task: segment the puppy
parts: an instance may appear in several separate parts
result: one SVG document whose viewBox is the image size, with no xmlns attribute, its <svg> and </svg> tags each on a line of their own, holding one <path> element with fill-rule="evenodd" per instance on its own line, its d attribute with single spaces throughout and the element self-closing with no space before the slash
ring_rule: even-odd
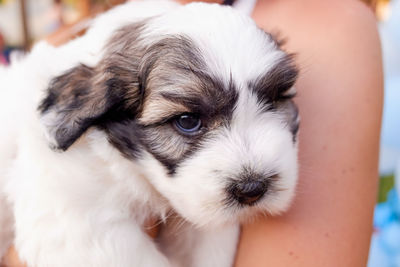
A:
<svg viewBox="0 0 400 267">
<path fill-rule="evenodd" d="M 200 3 L 180 6 L 168 1 L 151 2 L 147 1 L 122 5 L 98 17 L 85 35 L 57 49 L 44 42 L 37 44 L 27 57 L 9 68 L 0 70 L 2 122 L 0 162 L 0 203 L 2 207 L 0 218 L 0 254 L 13 242 L 22 260 L 32 267 L 187 266 L 232 266 L 238 235 L 238 224 L 260 213 L 275 215 L 285 211 L 293 198 L 297 176 L 297 147 L 296 136 L 299 122 L 297 109 L 292 100 L 295 93 L 293 86 L 298 72 L 292 57 L 281 50 L 277 41 L 269 34 L 258 28 L 252 20 L 229 7 Z M 145 234 L 144 222 L 153 217 L 159 217 L 167 224 L 155 242 Z"/>
</svg>

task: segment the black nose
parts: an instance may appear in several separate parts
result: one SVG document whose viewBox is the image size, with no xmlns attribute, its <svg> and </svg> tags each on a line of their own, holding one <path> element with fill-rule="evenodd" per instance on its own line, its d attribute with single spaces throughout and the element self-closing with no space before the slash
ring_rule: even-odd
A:
<svg viewBox="0 0 400 267">
<path fill-rule="evenodd" d="M 231 192 L 233 196 L 238 202 L 242 204 L 251 205 L 258 201 L 265 193 L 267 191 L 268 187 L 267 183 L 259 181 L 256 181 L 252 180 L 254 181 L 250 181 L 242 182 L 238 183 L 233 187 Z"/>
</svg>

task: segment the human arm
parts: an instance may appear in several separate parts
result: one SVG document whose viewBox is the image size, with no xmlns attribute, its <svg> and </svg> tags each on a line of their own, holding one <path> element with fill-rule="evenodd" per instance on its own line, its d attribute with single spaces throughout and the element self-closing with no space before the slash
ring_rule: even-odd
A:
<svg viewBox="0 0 400 267">
<path fill-rule="evenodd" d="M 287 49 L 296 52 L 301 71 L 297 85 L 298 95 L 297 100 L 301 117 L 299 153 L 300 163 L 300 177 L 297 196 L 291 210 L 282 217 L 261 219 L 250 225 L 244 225 L 235 266 L 278 266 L 325 266 L 365 266 L 367 258 L 372 227 L 373 207 L 376 199 L 377 169 L 382 102 L 382 72 L 380 46 L 373 14 L 361 2 L 349 0 L 331 1 L 305 0 L 304 1 L 259 1 L 254 17 L 260 26 L 268 30 L 279 29 L 282 35 L 288 38 Z"/>
</svg>

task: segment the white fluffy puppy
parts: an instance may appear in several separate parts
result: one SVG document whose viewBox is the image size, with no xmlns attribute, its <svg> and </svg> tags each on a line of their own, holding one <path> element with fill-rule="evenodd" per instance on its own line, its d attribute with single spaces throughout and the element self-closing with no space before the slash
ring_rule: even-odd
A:
<svg viewBox="0 0 400 267">
<path fill-rule="evenodd" d="M 292 100 L 297 72 L 292 57 L 281 50 L 278 43 L 267 33 L 258 28 L 252 20 L 228 7 L 206 4 L 191 4 L 183 7 L 167 1 L 131 3 L 118 7 L 96 19 L 85 35 L 57 49 L 43 42 L 36 45 L 29 56 L 7 69 L 0 69 L 0 119 L 2 123 L 0 159 L 0 257 L 13 241 L 21 258 L 31 267 L 186 266 L 232 266 L 238 235 L 238 224 L 258 213 L 276 214 L 285 211 L 293 197 L 297 176 L 296 134 L 298 127 L 298 112 Z M 155 242 L 145 234 L 144 222 L 151 217 L 162 217 L 167 225 Z"/>
</svg>

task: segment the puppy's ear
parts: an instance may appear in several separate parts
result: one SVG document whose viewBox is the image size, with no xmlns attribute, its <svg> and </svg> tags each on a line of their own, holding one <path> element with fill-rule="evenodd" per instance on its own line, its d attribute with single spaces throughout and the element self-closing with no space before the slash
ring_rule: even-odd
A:
<svg viewBox="0 0 400 267">
<path fill-rule="evenodd" d="M 82 64 L 73 68 L 52 80 L 48 88 L 47 95 L 43 100 L 38 108 L 41 115 L 41 120 L 45 127 L 52 147 L 64 151 L 70 147 L 89 127 L 95 126 L 110 120 L 121 119 L 121 116 L 134 116 L 136 106 L 138 102 L 138 86 L 137 75 L 129 69 L 130 65 L 126 66 L 120 60 L 118 66 L 113 65 L 114 60 L 102 60 L 99 67 L 93 68 Z"/>
<path fill-rule="evenodd" d="M 139 40 L 147 20 L 143 20 L 123 27 L 116 31 L 105 46 L 104 56 L 94 68 L 81 64 L 73 68 L 52 80 L 47 91 L 47 95 L 43 100 L 38 108 L 52 146 L 56 149 L 65 150 L 69 148 L 89 127 L 96 126 L 102 127 L 109 122 L 122 121 L 126 119 L 135 118 L 143 92 L 139 83 L 139 64 L 144 52 L 144 48 Z"/>
</svg>

